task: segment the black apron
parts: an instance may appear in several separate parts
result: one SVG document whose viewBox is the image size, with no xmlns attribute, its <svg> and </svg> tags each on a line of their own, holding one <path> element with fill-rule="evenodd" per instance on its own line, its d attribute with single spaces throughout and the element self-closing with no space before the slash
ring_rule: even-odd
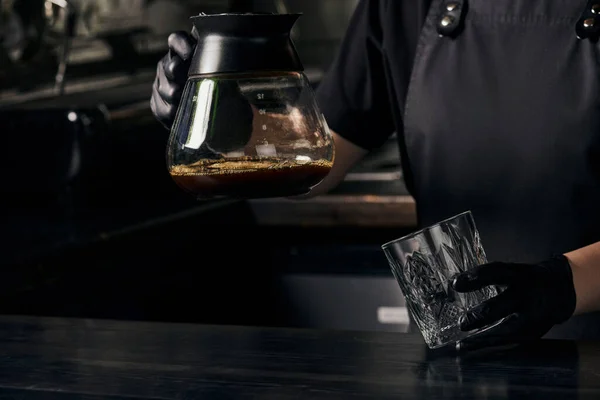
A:
<svg viewBox="0 0 600 400">
<path fill-rule="evenodd" d="M 592 3 L 575 0 L 490 0 L 448 1 L 434 0 L 419 40 L 404 112 L 403 153 L 407 158 L 412 193 L 417 202 L 419 225 L 426 226 L 468 209 L 472 210 L 489 260 L 535 262 L 600 240 L 600 110 L 599 47 L 593 38 L 578 38 L 576 28 Z M 575 318 L 552 331 L 548 336 L 571 338 L 600 337 L 600 318 L 593 314 Z M 457 3 L 462 10 L 457 14 L 457 8 L 447 3 Z M 600 27 L 600 14 L 595 24 Z"/>
</svg>

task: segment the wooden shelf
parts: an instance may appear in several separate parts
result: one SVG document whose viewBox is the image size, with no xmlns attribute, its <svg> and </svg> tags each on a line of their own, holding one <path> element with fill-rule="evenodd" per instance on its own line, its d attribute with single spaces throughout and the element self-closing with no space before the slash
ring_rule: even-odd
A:
<svg viewBox="0 0 600 400">
<path fill-rule="evenodd" d="M 372 227 L 413 227 L 417 225 L 416 216 L 416 208 L 414 200 L 411 196 L 387 196 L 362 194 L 360 195 L 327 195 L 307 200 L 275 199 L 263 199 L 251 200 L 249 203 L 255 215 L 256 220 L 259 225 L 291 225 L 313 227 L 349 226 Z"/>
</svg>

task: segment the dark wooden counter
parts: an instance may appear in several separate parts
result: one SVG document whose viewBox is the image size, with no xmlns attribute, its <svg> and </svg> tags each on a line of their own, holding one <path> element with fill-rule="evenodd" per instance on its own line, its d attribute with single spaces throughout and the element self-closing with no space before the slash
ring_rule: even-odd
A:
<svg viewBox="0 0 600 400">
<path fill-rule="evenodd" d="M 488 350 L 459 357 L 451 353 L 427 351 L 420 337 L 406 334 L 276 329 L 237 327 L 117 322 L 113 321 L 9 317 L 0 317 L 0 399 L 305 399 L 392 399 L 588 399 L 600 399 L 600 344 L 557 341 L 540 341 L 524 349 Z"/>
<path fill-rule="evenodd" d="M 363 227 L 380 227 L 413 228 L 417 226 L 416 207 L 413 197 L 406 195 L 354 194 L 336 194 L 334 195 L 323 195 L 312 199 L 302 200 L 292 200 L 283 198 L 250 200 L 249 202 L 257 222 L 260 226 L 283 226 L 326 227 L 344 226 Z"/>
</svg>

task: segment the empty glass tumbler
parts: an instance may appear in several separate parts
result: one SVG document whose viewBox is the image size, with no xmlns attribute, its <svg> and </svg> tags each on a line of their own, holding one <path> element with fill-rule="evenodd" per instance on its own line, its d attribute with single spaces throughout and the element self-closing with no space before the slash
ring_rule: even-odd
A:
<svg viewBox="0 0 600 400">
<path fill-rule="evenodd" d="M 497 288 L 491 286 L 475 292 L 459 293 L 452 289 L 451 281 L 455 275 L 487 262 L 486 256 L 471 212 L 467 211 L 419 231 L 385 244 L 382 247 L 394 275 L 404 295 L 408 310 L 428 346 L 433 349 L 456 343 L 465 338 L 476 334 L 488 328 L 465 332 L 460 330 L 458 321 L 463 312 L 498 294 Z"/>
</svg>

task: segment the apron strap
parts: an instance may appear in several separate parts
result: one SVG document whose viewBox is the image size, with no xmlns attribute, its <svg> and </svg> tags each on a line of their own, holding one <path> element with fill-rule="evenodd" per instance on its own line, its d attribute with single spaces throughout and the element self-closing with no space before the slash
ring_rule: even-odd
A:
<svg viewBox="0 0 600 400">
<path fill-rule="evenodd" d="M 589 0 L 576 26 L 576 34 L 579 39 L 589 39 L 594 42 L 596 42 L 600 36 L 600 0 Z"/>
<path fill-rule="evenodd" d="M 468 7 L 467 0 L 442 0 L 440 3 L 440 12 L 437 24 L 437 30 L 440 36 L 456 37 L 461 31 L 464 24 L 464 20 Z M 596 0 L 598 1 L 600 4 L 600 0 Z"/>
</svg>

